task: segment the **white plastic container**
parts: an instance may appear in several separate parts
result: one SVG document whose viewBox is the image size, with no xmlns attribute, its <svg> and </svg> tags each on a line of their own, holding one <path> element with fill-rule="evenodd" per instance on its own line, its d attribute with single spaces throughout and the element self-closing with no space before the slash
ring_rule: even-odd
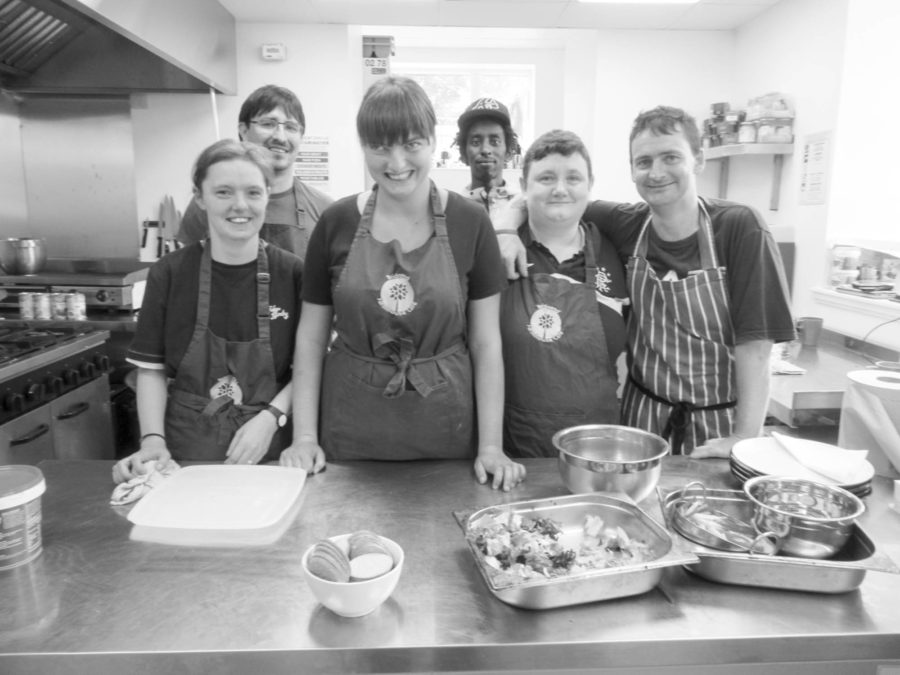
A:
<svg viewBox="0 0 900 675">
<path fill-rule="evenodd" d="M 38 557 L 42 551 L 42 523 L 41 496 L 46 491 L 46 484 L 42 472 L 36 467 L 24 465 L 0 466 L 0 570 L 10 569 L 27 563 Z"/>
</svg>

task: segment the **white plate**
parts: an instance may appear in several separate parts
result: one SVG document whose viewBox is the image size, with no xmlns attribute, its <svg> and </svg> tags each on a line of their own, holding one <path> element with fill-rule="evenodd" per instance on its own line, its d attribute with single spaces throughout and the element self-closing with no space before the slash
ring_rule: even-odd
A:
<svg viewBox="0 0 900 675">
<path fill-rule="evenodd" d="M 185 467 L 177 471 L 141 499 L 128 514 L 128 518 L 135 526 L 131 535 L 133 539 L 185 545 L 259 545 L 275 542 L 287 528 L 299 509 L 301 491 L 307 474 L 301 469 L 271 466 L 204 465 Z"/>
<path fill-rule="evenodd" d="M 763 475 L 787 476 L 805 479 L 832 485 L 856 485 L 871 480 L 875 473 L 874 468 L 868 460 L 863 460 L 860 464 L 859 474 L 853 476 L 853 480 L 843 484 L 822 475 L 806 467 L 796 460 L 776 439 L 769 437 L 760 437 L 740 441 L 734 445 L 732 452 L 737 460 L 751 470 Z"/>
</svg>

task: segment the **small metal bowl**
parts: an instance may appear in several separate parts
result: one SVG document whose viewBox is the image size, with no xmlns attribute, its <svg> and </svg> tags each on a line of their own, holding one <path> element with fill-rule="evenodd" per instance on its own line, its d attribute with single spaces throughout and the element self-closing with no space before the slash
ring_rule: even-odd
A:
<svg viewBox="0 0 900 675">
<path fill-rule="evenodd" d="M 558 465 L 561 476 L 568 489 L 573 493 L 602 492 L 623 492 L 636 502 L 640 502 L 653 491 L 660 477 L 662 458 L 669 454 L 669 444 L 660 436 L 635 428 L 616 425 L 583 425 L 564 429 L 555 434 L 552 439 L 553 446 L 559 451 Z"/>
<path fill-rule="evenodd" d="M 759 476 L 748 480 L 744 485 L 744 492 L 754 504 L 754 525 L 761 531 L 774 532 L 779 539 L 779 554 L 799 557 L 819 559 L 828 558 L 836 554 L 846 543 L 850 537 L 855 521 L 865 512 L 865 505 L 859 497 L 840 487 L 790 477 Z"/>
</svg>

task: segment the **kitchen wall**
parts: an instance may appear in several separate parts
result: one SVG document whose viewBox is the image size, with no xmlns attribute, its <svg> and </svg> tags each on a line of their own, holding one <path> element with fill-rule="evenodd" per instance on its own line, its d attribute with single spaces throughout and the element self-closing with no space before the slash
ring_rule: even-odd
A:
<svg viewBox="0 0 900 675">
<path fill-rule="evenodd" d="M 3 140 L 0 156 L 0 236 L 6 237 L 15 236 L 29 236 L 27 217 L 27 205 L 22 157 L 22 148 L 18 107 L 13 97 L 4 91 L 0 91 L 0 136 Z"/>
<path fill-rule="evenodd" d="M 795 154 L 785 158 L 778 211 L 768 210 L 773 161 L 769 155 L 731 159 L 728 198 L 758 206 L 777 236 L 794 240 L 800 254 L 796 259 L 793 301 L 797 314 L 814 314 L 810 286 L 824 283 L 827 266 L 826 235 L 827 205 L 801 205 L 799 197 L 800 176 L 803 167 L 801 153 L 803 141 L 807 134 L 835 131 L 841 83 L 841 66 L 844 54 L 847 0 L 785 0 L 737 31 L 734 75 L 729 96 L 733 105 L 744 106 L 749 98 L 773 91 L 784 92 L 791 97 L 796 108 L 795 127 Z"/>
<path fill-rule="evenodd" d="M 632 119 L 638 111 L 663 102 L 682 105 L 701 117 L 712 101 L 721 99 L 721 92 L 729 86 L 734 37 L 726 32 L 582 31 L 491 29 L 491 40 L 478 40 L 472 29 L 415 29 L 416 40 L 409 28 L 272 24 L 238 24 L 238 97 L 217 96 L 214 109 L 209 96 L 152 94 L 134 97 L 133 114 L 140 217 L 151 217 L 163 194 L 174 194 L 177 204 L 186 204 L 190 196 L 189 167 L 198 151 L 215 137 L 214 110 L 223 136 L 235 134 L 237 114 L 243 97 L 259 85 L 273 81 L 296 90 L 305 108 L 308 135 L 328 137 L 330 148 L 332 195 L 341 196 L 363 188 L 362 160 L 355 134 L 355 115 L 362 92 L 361 35 L 395 33 L 397 60 L 445 61 L 459 58 L 460 47 L 445 46 L 456 38 L 468 44 L 479 41 L 479 57 L 501 62 L 525 47 L 537 54 L 536 61 L 562 66 L 538 68 L 537 89 L 542 99 L 536 110 L 537 131 L 563 126 L 581 134 L 592 149 L 596 172 L 595 195 L 610 199 L 633 200 L 637 198 L 628 170 L 628 135 Z M 284 43 L 288 56 L 284 62 L 264 62 L 258 54 L 262 43 Z M 428 51 L 421 45 L 430 41 L 437 45 Z M 714 177 L 704 180 L 714 187 Z"/>
<path fill-rule="evenodd" d="M 878 129 L 892 128 L 899 97 L 883 78 L 885 63 L 900 63 L 900 45 L 894 37 L 900 25 L 900 8 L 882 0 L 784 0 L 736 32 L 735 78 L 735 102 L 769 91 L 791 93 L 796 103 L 795 154 L 785 160 L 779 211 L 762 211 L 775 232 L 792 231 L 798 252 L 794 281 L 793 304 L 796 315 L 823 316 L 826 329 L 900 351 L 900 321 L 882 325 L 886 321 L 900 319 L 900 303 L 854 297 L 827 289 L 830 244 L 843 241 L 838 229 L 853 236 L 859 218 L 870 224 L 883 209 L 861 212 L 856 205 L 876 204 L 871 194 L 889 194 L 895 181 L 894 151 L 872 140 Z M 805 136 L 822 132 L 830 133 L 830 165 L 824 204 L 803 205 L 799 198 L 802 169 L 802 146 Z M 767 204 L 771 159 L 763 157 L 732 159 L 729 198 L 756 204 Z M 900 244 L 896 207 L 883 220 L 883 238 Z M 873 189 L 873 180 L 880 181 L 878 189 Z"/>
</svg>

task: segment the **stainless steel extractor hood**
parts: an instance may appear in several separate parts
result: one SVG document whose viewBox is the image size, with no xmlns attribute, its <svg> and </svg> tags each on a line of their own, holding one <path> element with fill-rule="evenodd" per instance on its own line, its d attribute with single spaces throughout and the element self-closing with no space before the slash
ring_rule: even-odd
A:
<svg viewBox="0 0 900 675">
<path fill-rule="evenodd" d="M 157 91 L 178 92 L 216 91 L 227 94 L 236 93 L 236 43 L 234 17 L 215 0 L 0 0 L 0 88 L 19 93 L 114 94 Z"/>
</svg>

